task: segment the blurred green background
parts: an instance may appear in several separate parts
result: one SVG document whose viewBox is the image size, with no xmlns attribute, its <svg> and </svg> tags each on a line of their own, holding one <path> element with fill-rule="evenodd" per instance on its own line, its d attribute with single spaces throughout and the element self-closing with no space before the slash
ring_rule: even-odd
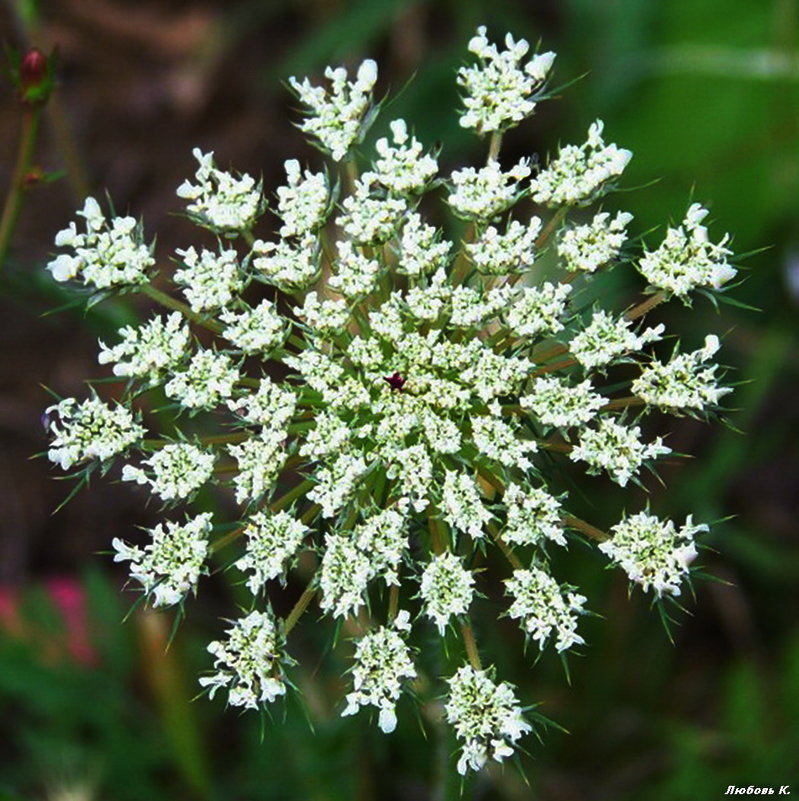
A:
<svg viewBox="0 0 799 801">
<path fill-rule="evenodd" d="M 176 801 L 350 801 L 463 798 L 557 801 L 671 801 L 721 798 L 729 785 L 799 788 L 799 484 L 799 340 L 799 2 L 788 0 L 252 0 L 129 3 L 121 0 L 7 0 L 0 8 L 0 30 L 10 45 L 60 47 L 60 86 L 48 113 L 38 160 L 45 170 L 65 170 L 63 179 L 30 192 L 2 284 L 0 383 L 0 795 L 1 801 Z M 280 182 L 284 158 L 316 159 L 291 124 L 291 102 L 280 81 L 293 74 L 319 74 L 326 64 L 378 58 L 382 90 L 402 90 L 387 114 L 411 119 L 422 142 L 444 141 L 443 169 L 483 156 L 485 145 L 457 127 L 455 75 L 474 27 L 484 22 L 495 40 L 510 31 L 557 52 L 557 82 L 583 78 L 506 139 L 507 159 L 581 141 L 591 120 L 604 118 L 608 139 L 634 151 L 625 185 L 644 187 L 608 202 L 635 212 L 637 233 L 680 219 L 692 198 L 710 204 L 714 238 L 730 230 L 737 253 L 760 251 L 746 260 L 747 279 L 733 297 L 761 311 L 697 301 L 691 310 L 672 304 L 656 314 L 694 347 L 709 329 L 721 333 L 735 383 L 730 428 L 680 420 L 669 444 L 697 458 L 664 472 L 669 491 L 653 486 L 649 500 L 658 514 L 717 521 L 704 562 L 724 583 L 703 582 L 669 639 L 641 593 L 629 595 L 622 575 L 600 570 L 596 557 L 573 548 L 563 568 L 603 617 L 585 624 L 586 654 L 571 661 L 570 685 L 556 656 L 522 657 L 511 627 L 478 619 L 477 632 L 505 676 L 570 733 L 551 731 L 522 760 L 529 786 L 511 764 L 468 784 L 436 778 L 454 742 L 437 744 L 434 730 L 424 735 L 407 705 L 396 734 L 384 737 L 364 720 L 340 717 L 335 704 L 344 663 L 328 653 L 320 670 L 321 637 L 311 625 L 298 635 L 296 654 L 309 660 L 298 673 L 308 704 L 266 720 L 224 711 L 222 702 L 194 701 L 197 673 L 208 666 L 204 649 L 233 600 L 221 582 L 201 598 L 167 652 L 170 616 L 141 613 L 121 622 L 135 596 L 120 593 L 124 578 L 102 554 L 112 538 L 155 519 L 124 487 L 97 484 L 54 517 L 50 514 L 67 491 L 32 454 L 46 447 L 39 416 L 47 400 L 40 383 L 74 395 L 86 376 L 98 376 L 96 337 L 108 337 L 135 312 L 120 304 L 42 318 L 66 299 L 42 271 L 54 237 L 86 193 L 108 191 L 117 207 L 141 215 L 164 249 L 185 245 L 192 230 L 175 215 L 174 187 L 193 170 L 190 148 L 215 149 L 219 163 L 263 175 L 268 188 Z M 8 82 L 0 85 L 0 188 L 8 184 L 20 109 Z M 641 508 L 644 498 L 593 479 L 591 519 L 611 523 L 621 507 Z M 614 290 L 620 308 L 638 284 L 618 272 Z"/>
</svg>

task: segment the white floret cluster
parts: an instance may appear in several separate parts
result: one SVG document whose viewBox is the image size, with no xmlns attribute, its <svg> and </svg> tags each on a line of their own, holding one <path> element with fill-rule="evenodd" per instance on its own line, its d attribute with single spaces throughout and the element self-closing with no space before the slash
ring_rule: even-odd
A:
<svg viewBox="0 0 799 801">
<path fill-rule="evenodd" d="M 193 155 L 199 164 L 195 177 L 196 184 L 187 180 L 177 188 L 177 196 L 188 200 L 187 210 L 199 224 L 217 233 L 228 236 L 232 236 L 239 232 L 250 230 L 264 209 L 264 204 L 261 194 L 261 188 L 252 177 L 246 174 L 238 177 L 215 167 L 212 151 L 204 155 L 199 148 L 194 148 Z"/>
<path fill-rule="evenodd" d="M 478 56 L 479 61 L 476 65 L 462 67 L 458 74 L 458 84 L 463 87 L 465 113 L 459 118 L 462 127 L 475 129 L 479 133 L 501 131 L 514 126 L 532 114 L 536 106 L 537 92 L 542 87 L 555 60 L 555 54 L 551 52 L 537 54 L 525 64 L 521 63 L 530 51 L 529 43 L 523 39 L 516 40 L 509 32 L 505 37 L 505 51 L 499 51 L 496 45 L 490 43 L 487 37 L 487 27 L 480 26 L 476 35 L 469 41 L 468 50 Z"/>
<path fill-rule="evenodd" d="M 200 575 L 207 571 L 205 563 L 209 547 L 209 538 L 212 527 L 210 513 L 203 513 L 183 524 L 171 522 L 160 524 L 150 531 L 151 539 L 144 548 L 134 545 L 130 545 L 118 538 L 111 540 L 115 551 L 114 562 L 130 561 L 130 576 L 141 584 L 143 591 L 152 597 L 153 606 L 170 606 L 182 601 L 188 593 L 195 590 Z"/>
<path fill-rule="evenodd" d="M 449 681 L 450 690 L 445 709 L 448 722 L 453 725 L 457 738 L 462 741 L 462 752 L 457 765 L 458 772 L 463 775 L 469 770 L 480 770 L 489 759 L 500 762 L 513 755 L 515 743 L 533 727 L 525 719 L 511 685 L 505 682 L 495 683 L 487 673 L 470 665 L 463 665 Z"/>
<path fill-rule="evenodd" d="M 631 580 L 640 585 L 644 591 L 651 589 L 659 596 L 666 594 L 677 596 L 681 595 L 681 585 L 688 574 L 690 565 L 697 556 L 695 535 L 708 529 L 707 525 L 694 525 L 690 514 L 679 530 L 672 521 L 660 519 L 646 512 L 640 512 L 627 518 L 612 528 L 612 539 L 600 544 L 598 548 L 623 569 Z"/>
<path fill-rule="evenodd" d="M 170 310 L 100 345 L 99 363 L 112 365 L 114 401 L 64 399 L 48 410 L 49 459 L 84 480 L 115 470 L 169 507 L 185 507 L 186 523 L 166 522 L 150 530 L 143 546 L 114 539 L 114 550 L 153 605 L 175 605 L 201 589 L 213 555 L 251 601 L 210 648 L 214 668 L 201 681 L 211 695 L 224 688 L 230 706 L 261 709 L 293 688 L 285 641 L 308 608 L 327 625 L 356 637 L 344 716 L 372 706 L 384 733 L 394 730 L 403 691 L 429 693 L 435 682 L 418 641 L 437 635 L 462 664 L 451 677 L 445 715 L 463 746 L 457 768 L 462 774 L 510 756 L 537 716 L 525 719 L 512 687 L 481 667 L 480 636 L 486 613 L 516 619 L 525 635 L 562 653 L 584 642 L 576 627 L 589 602 L 577 589 L 552 577 L 551 558 L 569 565 L 571 540 L 592 542 L 639 585 L 660 597 L 677 595 L 688 578 L 701 526 L 688 519 L 681 529 L 646 512 L 617 515 L 601 528 L 575 516 L 574 483 L 625 494 L 620 507 L 634 507 L 644 475 L 673 453 L 649 426 L 656 413 L 712 417 L 728 391 L 715 358 L 721 343 L 712 333 L 696 351 L 679 349 L 662 361 L 666 327 L 648 317 L 662 302 L 720 288 L 735 275 L 726 238 L 710 243 L 698 203 L 657 249 L 636 254 L 630 213 L 581 209 L 613 191 L 631 155 L 604 140 L 602 122 L 592 124 L 586 144 L 566 147 L 535 173 L 533 157 L 499 161 L 502 133 L 527 118 L 546 95 L 554 54 L 530 55 L 528 42 L 508 36 L 501 51 L 481 27 L 469 45 L 477 60 L 461 69 L 462 125 L 490 137 L 488 158 L 439 176 L 438 151 L 427 148 L 404 119 L 391 120 L 368 154 L 361 143 L 377 116 L 375 63 L 365 60 L 352 81 L 344 69 L 327 69 L 328 87 L 289 81 L 306 111 L 301 127 L 335 163 L 323 168 L 288 159 L 267 220 L 263 188 L 251 178 L 221 171 L 198 149 L 198 174 L 178 188 L 191 220 L 219 236 L 217 247 L 186 245 L 171 276 L 163 267 L 153 287 L 155 256 L 132 217 L 107 218 L 91 197 L 84 204 L 85 234 L 74 223 L 57 237 L 63 252 L 48 265 L 55 279 L 104 290 L 138 291 Z M 614 309 L 602 275 L 610 266 L 644 274 L 643 297 Z M 201 508 L 211 497 L 234 518 L 216 523 Z M 283 618 L 270 607 L 284 589 L 297 603 Z"/>
</svg>

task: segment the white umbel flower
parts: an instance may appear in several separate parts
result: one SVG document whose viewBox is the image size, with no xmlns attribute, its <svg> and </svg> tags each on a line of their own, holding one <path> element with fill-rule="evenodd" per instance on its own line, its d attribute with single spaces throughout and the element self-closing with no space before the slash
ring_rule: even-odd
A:
<svg viewBox="0 0 799 801">
<path fill-rule="evenodd" d="M 282 443 L 286 436 L 284 431 L 264 428 L 261 433 L 237 445 L 228 445 L 227 449 L 231 456 L 237 461 L 238 471 L 233 480 L 237 504 L 256 500 L 271 489 L 283 466 L 284 454 Z"/>
<path fill-rule="evenodd" d="M 167 396 L 176 400 L 184 407 L 190 409 L 210 408 L 231 396 L 235 385 L 239 378 L 238 371 L 226 354 L 206 349 L 202 349 L 193 355 L 186 370 L 175 371 L 172 378 L 165 386 L 164 390 Z"/>
<path fill-rule="evenodd" d="M 319 272 L 318 243 L 315 235 L 307 232 L 295 242 L 282 240 L 278 243 L 265 242 L 256 239 L 252 247 L 252 265 L 255 271 L 261 275 L 264 280 L 288 292 L 308 288 L 316 279 Z"/>
<path fill-rule="evenodd" d="M 228 407 L 246 422 L 265 426 L 268 429 L 285 429 L 294 414 L 297 401 L 296 395 L 284 385 L 277 384 L 267 377 L 263 377 L 260 381 L 257 391 L 228 401 Z"/>
<path fill-rule="evenodd" d="M 225 310 L 219 317 L 226 325 L 222 333 L 224 337 L 234 344 L 246 354 L 269 352 L 278 346 L 284 338 L 285 324 L 274 303 L 264 299 L 255 307 L 236 312 L 232 310 Z"/>
<path fill-rule="evenodd" d="M 663 445 L 662 438 L 658 437 L 651 443 L 645 443 L 640 440 L 641 429 L 637 426 L 624 426 L 611 419 L 600 419 L 597 429 L 584 429 L 581 433 L 579 443 L 572 450 L 568 457 L 573 461 L 583 461 L 589 465 L 588 472 L 595 474 L 605 469 L 616 483 L 623 487 L 635 476 L 644 462 L 671 453 L 671 449 Z"/>
<path fill-rule="evenodd" d="M 470 535 L 473 539 L 481 539 L 484 535 L 484 526 L 491 520 L 491 514 L 482 502 L 477 484 L 472 478 L 464 473 L 446 470 L 442 491 L 441 503 L 444 519 L 457 530 Z"/>
<path fill-rule="evenodd" d="M 529 487 L 524 488 L 516 484 L 508 484 L 502 501 L 507 506 L 507 522 L 502 534 L 503 539 L 511 544 L 522 545 L 539 545 L 546 539 L 562 546 L 566 545 L 565 534 L 561 520 L 562 510 L 559 501 L 542 488 Z"/>
<path fill-rule="evenodd" d="M 334 335 L 341 331 L 348 321 L 350 316 L 350 312 L 347 302 L 341 299 L 326 299 L 320 300 L 317 292 L 313 291 L 307 294 L 302 307 L 296 309 L 299 316 L 316 332 L 322 335 Z"/>
<path fill-rule="evenodd" d="M 374 174 L 378 182 L 397 196 L 412 196 L 423 192 L 437 172 L 438 166 L 436 159 L 432 155 L 424 154 L 422 144 L 414 137 L 409 135 L 406 122 L 400 118 L 390 123 L 393 144 L 385 137 L 378 139 L 375 148 L 379 156 L 374 165 Z"/>
<path fill-rule="evenodd" d="M 493 288 L 484 293 L 462 285 L 454 288 L 451 296 L 450 325 L 457 327 L 468 328 L 475 326 L 482 326 L 509 306 L 514 293 L 514 287 L 504 285 Z"/>
<path fill-rule="evenodd" d="M 122 470 L 122 481 L 134 481 L 141 485 L 149 484 L 153 492 L 165 501 L 186 499 L 212 476 L 215 462 L 215 455 L 189 443 L 169 443 L 143 462 L 149 469 L 127 465 Z"/>
<path fill-rule="evenodd" d="M 244 530 L 246 541 L 246 554 L 235 562 L 235 567 L 244 572 L 250 573 L 246 583 L 251 592 L 255 595 L 264 587 L 267 581 L 284 575 L 287 565 L 294 555 L 310 529 L 300 521 L 284 511 L 275 513 L 265 512 L 258 512 L 250 518 Z"/>
<path fill-rule="evenodd" d="M 203 248 L 199 253 L 192 245 L 188 249 L 176 251 L 182 256 L 184 267 L 176 272 L 174 276 L 175 282 L 185 287 L 183 291 L 193 311 L 198 312 L 211 311 L 228 305 L 242 290 L 244 285 L 240 272 L 237 253 L 231 249 L 223 250 L 218 254 Z"/>
<path fill-rule="evenodd" d="M 173 605 L 183 600 L 188 592 L 195 591 L 200 574 L 206 573 L 205 560 L 209 551 L 208 537 L 212 528 L 211 513 L 204 513 L 181 524 L 168 522 L 150 530 L 151 540 L 144 548 L 132 546 L 117 538 L 112 539 L 112 545 L 115 551 L 114 562 L 130 561 L 130 576 L 141 584 L 145 593 L 152 596 L 152 605 L 156 607 Z"/>
<path fill-rule="evenodd" d="M 357 640 L 352 671 L 353 681 L 353 691 L 347 694 L 343 716 L 356 714 L 363 706 L 375 706 L 379 711 L 379 728 L 386 733 L 394 732 L 397 722 L 395 708 L 401 694 L 403 683 L 417 676 L 409 648 L 400 632 L 400 628 L 409 628 L 407 611 L 402 611 L 397 616 L 394 626 L 381 626 Z"/>
<path fill-rule="evenodd" d="M 461 67 L 458 73 L 458 83 L 465 91 L 464 101 L 465 113 L 460 116 L 460 125 L 465 128 L 473 128 L 479 133 L 507 130 L 531 115 L 537 105 L 533 97 L 546 79 L 556 56 L 551 52 L 538 54 L 522 66 L 522 62 L 529 51 L 529 43 L 523 39 L 516 41 L 509 32 L 505 38 L 505 50 L 500 52 L 495 44 L 488 43 L 485 26 L 479 26 L 476 35 L 470 40 L 468 49 L 480 59 L 477 65 Z"/>
<path fill-rule="evenodd" d="M 331 454 L 341 453 L 348 446 L 352 434 L 351 427 L 343 420 L 334 413 L 328 412 L 322 412 L 315 417 L 314 428 L 309 431 L 302 446 L 298 449 L 301 456 L 319 459 Z"/>
<path fill-rule="evenodd" d="M 145 430 L 134 418 L 131 412 L 122 405 L 108 406 L 95 396 L 80 403 L 75 398 L 66 398 L 46 410 L 47 426 L 52 439 L 47 455 L 50 461 L 58 464 L 64 470 L 86 461 L 97 459 L 104 461 L 121 453 L 144 437 Z M 58 420 L 50 419 L 54 411 Z"/>
<path fill-rule="evenodd" d="M 718 290 L 736 275 L 738 271 L 727 261 L 732 252 L 727 246 L 730 237 L 726 234 L 718 244 L 709 240 L 707 229 L 702 223 L 709 211 L 696 203 L 691 205 L 682 224 L 675 228 L 668 228 L 664 241 L 655 251 L 645 253 L 638 264 L 638 269 L 651 285 L 680 297 L 699 287 L 707 287 Z"/>
<path fill-rule="evenodd" d="M 289 83 L 308 110 L 306 119 L 300 126 L 302 130 L 318 139 L 323 148 L 329 152 L 334 161 L 340 161 L 346 156 L 352 145 L 359 141 L 369 121 L 367 113 L 371 102 L 372 92 L 377 79 L 377 64 L 369 58 L 360 64 L 355 81 L 347 81 L 348 75 L 346 68 L 327 68 L 324 75 L 330 82 L 329 93 L 325 88 L 311 85 L 306 77 L 301 83 L 294 77 L 289 78 Z"/>
<path fill-rule="evenodd" d="M 121 329 L 122 341 L 110 348 L 100 341 L 101 351 L 97 359 L 100 364 L 114 363 L 113 374 L 121 376 L 149 377 L 153 379 L 180 361 L 185 353 L 189 343 L 190 333 L 180 312 L 173 312 L 166 318 L 159 316 L 138 327 L 126 326 Z"/>
<path fill-rule="evenodd" d="M 521 628 L 543 649 L 549 637 L 554 637 L 556 650 L 560 652 L 585 641 L 576 631 L 579 616 L 584 613 L 585 596 L 572 592 L 570 588 L 562 588 L 552 576 L 540 569 L 533 567 L 529 569 L 518 569 L 514 571 L 512 578 L 505 581 L 506 592 L 514 599 L 507 613 L 512 619 L 519 619 Z"/>
<path fill-rule="evenodd" d="M 308 499 L 320 505 L 322 509 L 322 516 L 326 518 L 333 517 L 342 507 L 354 491 L 360 478 L 368 468 L 366 461 L 360 456 L 356 454 L 343 453 L 338 456 L 331 465 L 318 470 L 315 476 L 318 482 L 307 494 Z"/>
<path fill-rule="evenodd" d="M 380 269 L 380 263 L 355 250 L 350 241 L 336 242 L 339 256 L 335 274 L 331 276 L 329 283 L 330 287 L 338 292 L 351 301 L 369 293 L 375 287 Z"/>
<path fill-rule="evenodd" d="M 718 337 L 709 334 L 705 339 L 704 347 L 692 352 L 675 355 L 669 362 L 654 361 L 643 370 L 641 374 L 632 384 L 632 392 L 646 403 L 677 414 L 684 410 L 703 410 L 708 407 L 715 407 L 722 397 L 732 391 L 730 387 L 718 387 L 716 372 L 718 365 L 705 366 L 720 349 Z"/>
<path fill-rule="evenodd" d="M 441 240 L 439 232 L 432 226 L 425 224 L 418 213 L 412 212 L 405 217 L 405 222 L 401 232 L 397 271 L 401 274 L 413 276 L 429 274 L 446 265 L 453 244 L 445 240 Z"/>
<path fill-rule="evenodd" d="M 606 404 L 606 398 L 593 391 L 589 379 L 573 386 L 557 376 L 537 377 L 533 383 L 531 393 L 520 398 L 520 403 L 523 408 L 532 412 L 543 425 L 562 428 L 581 427 L 594 418 L 598 410 Z"/>
<path fill-rule="evenodd" d="M 214 657 L 214 667 L 217 671 L 214 675 L 200 678 L 201 686 L 210 688 L 210 698 L 214 696 L 217 690 L 224 688 L 228 690 L 228 702 L 231 706 L 255 709 L 264 704 L 273 702 L 277 697 L 285 695 L 286 689 L 281 664 L 282 659 L 283 639 L 277 628 L 271 611 L 260 612 L 256 610 L 235 622 L 226 632 L 226 640 L 211 642 L 206 650 Z"/>
<path fill-rule="evenodd" d="M 531 192 L 534 202 L 551 206 L 586 205 L 605 192 L 610 184 L 621 175 L 632 156 L 631 151 L 619 148 L 614 144 L 606 145 L 602 138 L 604 123 L 598 120 L 590 126 L 586 143 L 580 146 L 568 145 L 561 148 L 556 158 L 543 170 L 531 180 Z"/>
<path fill-rule="evenodd" d="M 505 682 L 495 684 L 485 670 L 478 670 L 469 665 L 463 665 L 449 681 L 450 691 L 445 709 L 448 722 L 454 726 L 456 736 L 463 743 L 462 752 L 457 765 L 458 772 L 464 776 L 469 770 L 480 771 L 489 759 L 500 762 L 512 755 L 517 741 L 532 728 L 524 717 L 511 685 Z"/>
<path fill-rule="evenodd" d="M 319 584 L 322 594 L 320 605 L 322 610 L 336 617 L 346 617 L 357 612 L 364 603 L 364 598 L 369 580 L 372 576 L 372 568 L 369 556 L 365 553 L 347 536 L 329 534 L 325 536 L 324 553 L 321 562 Z"/>
<path fill-rule="evenodd" d="M 329 202 L 329 190 L 327 178 L 324 173 L 313 173 L 306 170 L 303 176 L 298 160 L 290 159 L 284 163 L 288 184 L 277 189 L 278 204 L 277 212 L 282 221 L 282 225 L 279 231 L 281 237 L 300 237 L 315 231 L 323 225 L 326 219 Z"/>
<path fill-rule="evenodd" d="M 532 217 L 526 226 L 516 220 L 511 221 L 505 233 L 501 234 L 495 226 L 488 226 L 476 242 L 465 245 L 470 258 L 481 273 L 496 275 L 523 272 L 532 266 L 536 257 L 535 243 L 541 229 L 541 220 L 537 217 Z"/>
<path fill-rule="evenodd" d="M 448 202 L 456 215 L 466 219 L 484 221 L 493 219 L 511 207 L 522 195 L 521 182 L 532 174 L 528 159 L 522 159 L 507 172 L 502 172 L 499 162 L 492 158 L 485 167 L 478 169 L 468 167 L 453 172 L 451 176 L 453 191 L 448 198 Z"/>
<path fill-rule="evenodd" d="M 448 552 L 437 556 L 426 566 L 421 578 L 420 596 L 423 602 L 425 615 L 433 620 L 439 632 L 442 636 L 451 616 L 466 614 L 473 598 L 474 577 L 471 572 L 464 568 L 459 557 Z"/>
<path fill-rule="evenodd" d="M 513 332 L 522 337 L 531 337 L 545 333 L 556 333 L 563 329 L 562 319 L 572 288 L 571 284 L 554 284 L 549 281 L 534 287 L 523 287 L 508 309 L 506 315 L 507 324 Z"/>
<path fill-rule="evenodd" d="M 595 215 L 590 223 L 577 225 L 566 229 L 557 241 L 557 252 L 564 260 L 566 266 L 571 272 L 580 271 L 593 273 L 617 258 L 627 238 L 626 227 L 634 216 L 626 212 L 618 212 L 613 218 L 608 212 L 600 212 Z"/>
<path fill-rule="evenodd" d="M 353 194 L 346 197 L 342 203 L 343 214 L 336 219 L 336 223 L 353 242 L 362 245 L 377 245 L 386 242 L 400 226 L 402 218 L 407 209 L 407 202 L 399 197 L 383 197 L 372 193 L 376 175 L 372 173 L 365 173 L 356 183 Z"/>
<path fill-rule="evenodd" d="M 507 423 L 494 414 L 490 415 L 478 415 L 472 418 L 473 441 L 481 454 L 508 467 L 516 467 L 525 470 L 533 466 L 527 455 L 537 451 L 537 444 L 533 441 L 524 439 Z"/>
<path fill-rule="evenodd" d="M 708 530 L 707 525 L 694 525 L 690 514 L 679 531 L 672 521 L 660 519 L 643 511 L 623 520 L 611 529 L 612 538 L 600 544 L 598 548 L 626 572 L 630 580 L 641 585 L 643 591 L 653 590 L 659 598 L 664 594 L 679 596 L 681 592 L 680 585 L 689 572 L 689 567 L 697 555 L 694 539 L 696 534 Z"/>
<path fill-rule="evenodd" d="M 590 323 L 571 340 L 568 351 L 588 370 L 606 366 L 618 357 L 630 352 L 640 351 L 645 345 L 660 340 L 666 327 L 662 324 L 648 328 L 637 335 L 632 329 L 632 322 L 623 318 L 616 318 L 601 309 L 594 313 Z"/>
<path fill-rule="evenodd" d="M 399 585 L 398 571 L 403 555 L 407 552 L 408 542 L 407 519 L 406 514 L 408 501 L 404 499 L 393 508 L 389 508 L 374 514 L 356 528 L 353 535 L 357 547 L 370 558 L 370 578 L 381 577 L 389 585 Z"/>
<path fill-rule="evenodd" d="M 76 213 L 85 220 L 85 233 L 78 233 L 75 221 L 56 235 L 55 246 L 73 249 L 73 254 L 62 253 L 48 263 L 47 267 L 56 281 L 62 282 L 74 280 L 101 289 L 146 283 L 149 279 L 146 271 L 155 264 L 150 247 L 143 243 L 140 227 L 133 217 L 118 217 L 108 220 L 104 216 L 98 203 L 93 197 L 87 197 L 82 210 Z"/>
<path fill-rule="evenodd" d="M 212 151 L 204 155 L 199 148 L 195 148 L 192 153 L 199 163 L 195 178 L 196 184 L 186 180 L 177 189 L 177 195 L 189 201 L 187 209 L 199 224 L 223 235 L 230 235 L 249 230 L 254 225 L 264 206 L 260 187 L 251 176 L 245 174 L 238 177 L 215 168 Z"/>
<path fill-rule="evenodd" d="M 402 495 L 411 499 L 412 507 L 418 512 L 424 511 L 428 504 L 428 494 L 433 478 L 433 464 L 428 450 L 422 443 L 405 448 L 399 449 L 392 452 L 389 459 L 390 465 L 387 471 L 387 478 L 396 478 Z"/>
</svg>

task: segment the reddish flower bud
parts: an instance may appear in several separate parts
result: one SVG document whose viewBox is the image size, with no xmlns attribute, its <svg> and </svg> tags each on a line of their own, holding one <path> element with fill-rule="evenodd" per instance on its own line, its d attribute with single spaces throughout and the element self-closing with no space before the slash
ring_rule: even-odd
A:
<svg viewBox="0 0 799 801">
<path fill-rule="evenodd" d="M 37 48 L 32 48 L 25 53 L 20 63 L 19 72 L 20 87 L 23 93 L 40 88 L 43 83 L 48 77 L 48 60 L 46 55 L 42 51 Z"/>
</svg>

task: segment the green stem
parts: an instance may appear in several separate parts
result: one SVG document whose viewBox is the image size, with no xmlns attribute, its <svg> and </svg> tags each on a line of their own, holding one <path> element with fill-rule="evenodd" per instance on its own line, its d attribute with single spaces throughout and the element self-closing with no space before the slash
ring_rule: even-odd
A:
<svg viewBox="0 0 799 801">
<path fill-rule="evenodd" d="M 668 296 L 665 291 L 659 291 L 648 298 L 625 314 L 625 319 L 631 321 L 643 316 L 660 304 L 667 300 Z"/>
<path fill-rule="evenodd" d="M 26 191 L 26 179 L 31 167 L 36 144 L 42 106 L 25 106 L 22 126 L 14 169 L 0 220 L 0 270 L 3 269 Z"/>
<path fill-rule="evenodd" d="M 481 662 L 471 623 L 465 622 L 461 624 L 461 631 L 465 647 L 470 664 L 476 670 L 482 670 Z"/>
<path fill-rule="evenodd" d="M 294 627 L 316 594 L 316 588 L 309 584 L 304 591 L 290 612 L 285 621 L 284 630 L 286 636 Z"/>
<path fill-rule="evenodd" d="M 643 405 L 644 401 L 640 398 L 636 396 L 630 396 L 613 400 L 604 406 L 600 408 L 600 411 L 606 411 L 630 407 L 633 406 Z"/>
<path fill-rule="evenodd" d="M 390 588 L 389 595 L 388 618 L 388 622 L 391 623 L 395 620 L 398 612 L 399 598 L 399 584 L 392 584 Z"/>
<path fill-rule="evenodd" d="M 491 523 L 486 526 L 495 543 L 503 553 L 507 560 L 515 570 L 523 568 L 523 564 L 510 547 L 502 538 L 498 529 L 495 524 Z"/>
<path fill-rule="evenodd" d="M 565 515 L 563 519 L 563 523 L 585 534 L 591 538 L 600 542 L 610 539 L 610 535 L 583 520 L 572 515 Z"/>
<path fill-rule="evenodd" d="M 503 135 L 501 131 L 495 131 L 491 134 L 487 159 L 487 163 L 497 160 L 501 147 Z"/>
</svg>

